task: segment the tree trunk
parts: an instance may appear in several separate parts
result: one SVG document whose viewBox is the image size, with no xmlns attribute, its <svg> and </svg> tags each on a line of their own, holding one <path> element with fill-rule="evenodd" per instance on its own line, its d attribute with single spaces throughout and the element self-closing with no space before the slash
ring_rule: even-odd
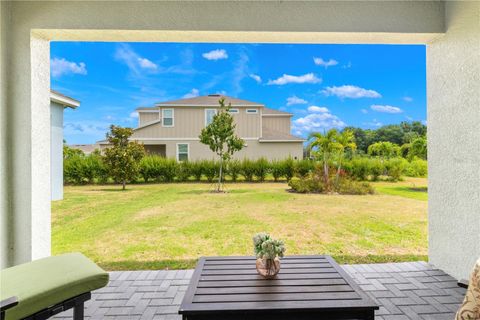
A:
<svg viewBox="0 0 480 320">
<path fill-rule="evenodd" d="M 126 180 L 123 180 L 122 183 L 122 190 L 125 190 L 126 188 Z"/>
<path fill-rule="evenodd" d="M 219 174 L 217 190 L 219 193 L 221 190 L 222 181 L 223 169 L 223 157 L 221 157 L 220 160 L 220 165 Z"/>
<path fill-rule="evenodd" d="M 336 182 L 335 182 L 338 187 L 339 180 L 339 176 L 341 168 L 341 162 L 340 162 L 338 167 L 337 169 L 336 178 Z"/>
<path fill-rule="evenodd" d="M 325 187 L 328 188 L 328 184 L 329 172 L 328 164 L 326 155 L 324 152 L 324 177 Z"/>
</svg>

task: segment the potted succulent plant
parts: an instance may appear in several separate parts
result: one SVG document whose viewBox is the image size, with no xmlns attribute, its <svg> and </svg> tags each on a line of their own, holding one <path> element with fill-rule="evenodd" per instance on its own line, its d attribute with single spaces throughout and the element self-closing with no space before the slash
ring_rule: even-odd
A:
<svg viewBox="0 0 480 320">
<path fill-rule="evenodd" d="M 280 270 L 280 262 L 279 258 L 283 257 L 286 249 L 283 241 L 274 239 L 267 233 L 258 233 L 253 237 L 254 247 L 254 251 L 257 258 L 256 262 L 256 266 L 257 272 L 265 278 L 270 279 L 274 277 Z"/>
</svg>

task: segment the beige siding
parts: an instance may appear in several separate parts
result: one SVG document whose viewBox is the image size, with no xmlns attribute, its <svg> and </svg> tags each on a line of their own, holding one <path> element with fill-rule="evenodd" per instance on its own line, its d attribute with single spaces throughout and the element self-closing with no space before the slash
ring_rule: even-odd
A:
<svg viewBox="0 0 480 320">
<path fill-rule="evenodd" d="M 139 112 L 139 126 L 142 126 L 148 123 L 150 123 L 156 120 L 159 120 L 160 117 L 158 112 Z"/>
<path fill-rule="evenodd" d="M 262 120 L 262 124 L 263 128 L 268 128 L 272 130 L 278 131 L 283 133 L 290 134 L 291 130 L 291 117 L 283 116 L 263 116 Z"/>
<path fill-rule="evenodd" d="M 161 123 L 157 123 L 143 128 L 137 129 L 132 137 L 136 139 L 149 138 L 180 138 L 185 139 L 198 137 L 201 131 L 205 126 L 205 109 L 209 108 L 193 107 L 176 107 L 174 110 L 174 127 L 163 127 Z M 254 114 L 246 114 L 245 108 L 239 108 L 239 114 L 233 114 L 235 121 L 237 124 L 237 134 L 243 138 L 256 138 L 260 137 L 260 113 Z"/>
<path fill-rule="evenodd" d="M 277 159 L 283 159 L 290 157 L 299 159 L 303 158 L 303 142 L 289 142 L 261 143 L 256 140 L 246 140 L 246 146 L 240 151 L 234 154 L 234 158 L 239 159 L 249 158 L 253 160 L 264 157 L 270 160 Z M 144 141 L 138 140 L 146 145 L 165 145 L 165 156 L 171 158 L 176 158 L 177 154 L 177 143 L 185 143 L 189 144 L 189 160 L 210 159 L 214 159 L 215 157 L 214 153 L 206 146 L 202 144 L 197 140 L 180 140 L 158 141 L 146 140 Z"/>
</svg>

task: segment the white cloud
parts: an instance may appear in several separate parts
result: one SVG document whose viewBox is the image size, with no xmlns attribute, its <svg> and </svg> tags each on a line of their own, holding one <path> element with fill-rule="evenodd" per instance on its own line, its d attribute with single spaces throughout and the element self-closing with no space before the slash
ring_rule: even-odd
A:
<svg viewBox="0 0 480 320">
<path fill-rule="evenodd" d="M 259 75 L 253 74 L 248 75 L 258 83 L 261 83 L 262 81 L 261 77 Z"/>
<path fill-rule="evenodd" d="M 226 50 L 222 49 L 218 49 L 208 52 L 202 54 L 202 55 L 205 59 L 210 60 L 214 60 L 227 59 L 228 57 Z"/>
<path fill-rule="evenodd" d="M 357 86 L 349 85 L 345 85 L 341 86 L 337 86 L 327 87 L 321 92 L 327 96 L 336 96 L 340 98 L 350 98 L 354 99 L 361 98 L 378 98 L 382 97 L 381 94 L 376 91 L 362 88 Z"/>
<path fill-rule="evenodd" d="M 249 74 L 249 66 L 248 68 L 249 58 L 247 53 L 242 50 L 239 54 L 239 59 L 234 63 L 234 67 L 232 71 L 231 82 L 232 80 L 232 91 L 231 91 L 233 95 L 239 95 L 243 91 L 242 82 Z"/>
<path fill-rule="evenodd" d="M 326 68 L 331 67 L 329 66 L 334 66 L 338 64 L 338 61 L 334 60 L 335 59 L 330 59 L 327 61 L 324 60 L 320 57 L 314 57 L 313 60 L 315 64 L 316 65 L 323 66 Z"/>
<path fill-rule="evenodd" d="M 131 118 L 138 118 L 139 116 L 138 112 L 136 111 L 132 112 L 131 112 L 129 116 Z"/>
<path fill-rule="evenodd" d="M 311 106 L 306 109 L 310 112 L 315 113 L 327 113 L 329 112 L 328 108 L 325 107 Z"/>
<path fill-rule="evenodd" d="M 408 96 L 404 96 L 402 99 L 407 102 L 412 102 L 413 100 L 413 98 Z"/>
<path fill-rule="evenodd" d="M 403 111 L 403 110 L 397 107 L 392 106 L 388 105 L 373 105 L 372 104 L 371 109 L 378 112 L 395 114 L 398 113 L 402 113 Z"/>
<path fill-rule="evenodd" d="M 125 44 L 120 44 L 115 53 L 115 58 L 120 61 L 126 64 L 129 69 L 133 74 L 138 75 L 142 74 L 142 69 L 152 72 L 157 71 L 158 67 L 155 63 L 141 56 L 134 51 L 129 45 Z"/>
<path fill-rule="evenodd" d="M 192 89 L 192 90 L 183 96 L 183 98 L 191 98 L 199 96 L 199 90 L 195 88 Z"/>
<path fill-rule="evenodd" d="M 60 58 L 55 58 L 50 60 L 51 73 L 52 77 L 56 78 L 66 74 L 77 74 L 86 75 L 87 73 L 86 64 L 82 62 L 77 63 L 69 61 L 63 58 L 59 59 Z"/>
<path fill-rule="evenodd" d="M 138 60 L 140 67 L 146 69 L 151 69 L 155 70 L 159 67 L 157 65 L 148 59 L 140 57 L 139 56 Z"/>
<path fill-rule="evenodd" d="M 316 111 L 305 116 L 297 119 L 293 121 L 292 127 L 294 134 L 301 135 L 306 135 L 312 132 L 328 130 L 332 128 L 342 128 L 346 126 L 346 123 L 344 122 L 335 115 L 329 112 L 327 108 L 321 107 L 317 107 L 312 110 L 322 110 L 320 111 Z"/>
<path fill-rule="evenodd" d="M 368 110 L 366 109 L 361 109 L 361 111 L 363 114 L 367 114 L 368 112 Z"/>
<path fill-rule="evenodd" d="M 346 64 L 342 65 L 342 67 L 340 68 L 344 69 L 348 69 L 352 67 L 352 63 L 350 61 Z"/>
<path fill-rule="evenodd" d="M 287 98 L 287 106 L 294 105 L 303 104 L 307 104 L 307 101 L 296 96 L 292 96 Z"/>
<path fill-rule="evenodd" d="M 321 79 L 316 76 L 316 75 L 312 73 L 302 75 L 298 76 L 284 74 L 280 77 L 274 80 L 269 80 L 267 84 L 270 85 L 284 85 L 290 83 L 295 83 L 299 84 L 308 83 L 320 83 Z"/>
<path fill-rule="evenodd" d="M 81 121 L 77 122 L 66 122 L 64 125 L 64 135 L 73 135 L 78 134 L 87 135 L 91 135 L 99 137 L 103 136 L 104 138 L 106 132 L 109 130 L 110 123 L 97 121 Z"/>
</svg>

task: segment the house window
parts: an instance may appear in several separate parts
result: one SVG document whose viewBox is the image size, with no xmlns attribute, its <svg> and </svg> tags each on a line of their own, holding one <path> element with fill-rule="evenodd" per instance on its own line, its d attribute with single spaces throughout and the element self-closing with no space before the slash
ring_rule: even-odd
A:
<svg viewBox="0 0 480 320">
<path fill-rule="evenodd" d="M 177 160 L 180 161 L 188 161 L 189 157 L 189 144 L 185 143 L 180 143 L 182 144 L 177 144 Z"/>
<path fill-rule="evenodd" d="M 234 114 L 238 114 L 239 113 L 239 109 L 229 109 L 229 113 Z"/>
<path fill-rule="evenodd" d="M 162 109 L 162 125 L 165 127 L 173 127 L 174 125 L 174 110 L 172 109 Z"/>
<path fill-rule="evenodd" d="M 246 113 L 249 114 L 257 114 L 258 112 L 258 110 L 256 109 L 246 109 Z"/>
<path fill-rule="evenodd" d="M 217 111 L 216 109 L 205 109 L 205 126 L 208 126 L 213 120 L 214 115 L 218 112 Z"/>
</svg>

